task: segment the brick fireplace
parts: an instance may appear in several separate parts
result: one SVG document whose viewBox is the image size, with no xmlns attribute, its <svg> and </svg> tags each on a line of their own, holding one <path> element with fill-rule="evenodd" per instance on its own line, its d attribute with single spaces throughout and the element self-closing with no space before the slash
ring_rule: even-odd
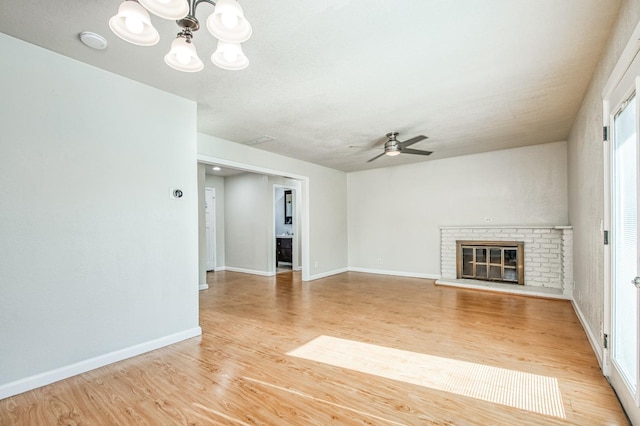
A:
<svg viewBox="0 0 640 426">
<path fill-rule="evenodd" d="M 499 281 L 503 283 L 521 284 L 528 288 L 537 287 L 547 289 L 558 295 L 571 295 L 573 283 L 572 248 L 572 226 L 474 226 L 472 227 L 441 227 L 441 281 L 467 281 L 471 279 L 489 282 Z M 514 264 L 510 248 L 514 247 L 521 243 L 521 259 Z M 465 252 L 460 251 L 463 246 L 468 248 Z M 514 273 L 521 275 L 514 279 Z M 498 273 L 502 274 L 497 278 Z"/>
</svg>

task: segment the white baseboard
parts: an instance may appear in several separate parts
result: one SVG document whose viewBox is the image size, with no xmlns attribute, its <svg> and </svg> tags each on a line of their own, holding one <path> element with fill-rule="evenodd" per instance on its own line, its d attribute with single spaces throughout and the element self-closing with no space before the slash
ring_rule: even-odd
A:
<svg viewBox="0 0 640 426">
<path fill-rule="evenodd" d="M 593 332 L 589 325 L 578 304 L 572 298 L 571 302 L 573 307 L 582 326 L 586 333 L 588 339 L 596 356 L 601 369 L 603 368 L 603 349 L 600 341 Z"/>
<path fill-rule="evenodd" d="M 234 272 L 244 273 L 263 276 L 273 276 L 276 274 L 275 271 L 270 272 L 268 271 L 263 271 L 248 269 L 232 267 L 227 266 L 224 270 Z"/>
<path fill-rule="evenodd" d="M 0 385 L 0 399 L 6 398 L 34 389 L 110 364 L 182 341 L 202 334 L 202 329 L 198 326 L 184 331 L 135 345 L 82 361 L 12 382 Z"/>
<path fill-rule="evenodd" d="M 319 279 L 338 274 L 346 272 L 348 272 L 349 269 L 345 267 L 346 268 L 342 268 L 322 273 L 308 276 L 308 281 L 311 281 Z"/>
<path fill-rule="evenodd" d="M 353 267 L 349 267 L 349 271 L 383 275 L 388 275 L 406 277 L 419 278 L 434 279 L 438 279 L 442 277 L 438 274 L 427 274 L 407 272 L 395 271 L 383 270 L 364 268 Z"/>
<path fill-rule="evenodd" d="M 199 285 L 199 290 L 205 290 L 209 288 L 208 284 L 206 283 L 202 283 L 200 284 Z"/>
</svg>

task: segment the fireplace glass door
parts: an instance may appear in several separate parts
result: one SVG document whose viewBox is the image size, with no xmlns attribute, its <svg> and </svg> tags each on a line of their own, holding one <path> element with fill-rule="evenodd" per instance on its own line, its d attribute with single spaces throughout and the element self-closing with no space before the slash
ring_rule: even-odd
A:
<svg viewBox="0 0 640 426">
<path fill-rule="evenodd" d="M 469 278 L 481 280 L 496 281 L 519 284 L 523 284 L 522 279 L 522 253 L 522 243 L 488 242 L 458 242 L 458 278 Z"/>
</svg>

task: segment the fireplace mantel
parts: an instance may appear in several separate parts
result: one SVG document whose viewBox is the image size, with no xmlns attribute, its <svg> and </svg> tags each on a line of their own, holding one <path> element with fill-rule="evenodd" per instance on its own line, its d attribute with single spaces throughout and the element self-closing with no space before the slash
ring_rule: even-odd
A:
<svg viewBox="0 0 640 426">
<path fill-rule="evenodd" d="M 541 292 L 565 297 L 571 295 L 573 284 L 572 246 L 572 226 L 535 226 L 519 225 L 497 226 L 473 226 L 441 227 L 441 281 L 466 283 L 473 280 L 461 280 L 457 279 L 456 260 L 456 245 L 458 241 L 485 241 L 489 242 L 504 241 L 524 241 L 524 287 L 531 289 L 537 289 Z"/>
</svg>

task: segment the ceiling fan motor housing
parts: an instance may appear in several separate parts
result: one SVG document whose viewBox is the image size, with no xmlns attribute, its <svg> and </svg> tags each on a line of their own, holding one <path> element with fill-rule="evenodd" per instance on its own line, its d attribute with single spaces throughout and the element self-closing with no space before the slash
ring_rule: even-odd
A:
<svg viewBox="0 0 640 426">
<path fill-rule="evenodd" d="M 386 142 L 384 146 L 385 150 L 385 152 L 396 151 L 400 152 L 400 146 L 397 140 L 393 139 L 391 139 Z"/>
</svg>

